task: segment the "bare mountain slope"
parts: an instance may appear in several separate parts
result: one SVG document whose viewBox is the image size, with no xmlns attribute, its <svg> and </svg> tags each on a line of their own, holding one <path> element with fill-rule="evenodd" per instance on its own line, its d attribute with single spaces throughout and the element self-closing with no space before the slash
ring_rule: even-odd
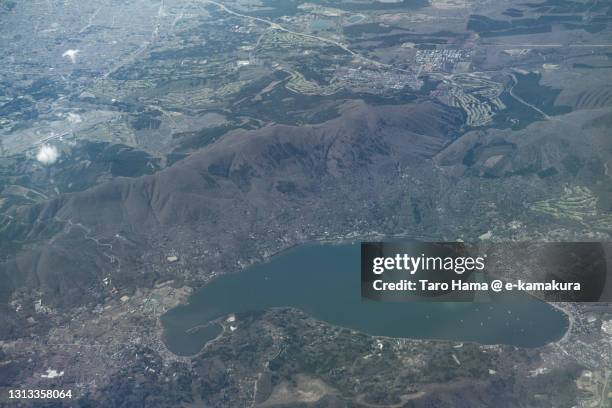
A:
<svg viewBox="0 0 612 408">
<path fill-rule="evenodd" d="M 238 131 L 226 135 L 218 142 L 163 171 L 139 178 L 120 178 L 86 191 L 67 195 L 16 214 L 3 229 L 24 243 L 17 253 L 7 246 L 3 248 L 8 257 L 2 266 L 3 281 L 9 281 L 12 289 L 40 290 L 45 303 L 57 306 L 70 306 L 92 301 L 164 278 L 203 279 L 213 268 L 236 269 L 236 261 L 228 262 L 222 255 L 251 259 L 326 229 L 348 229 L 355 220 L 376 219 L 387 190 L 391 190 L 399 168 L 420 166 L 453 139 L 462 122 L 462 114 L 438 103 L 424 101 L 418 104 L 399 106 L 369 106 L 362 102 L 346 103 L 339 117 L 320 125 L 296 127 L 275 125 L 254 131 Z M 170 251 L 187 254 L 178 265 L 167 265 L 164 255 Z"/>
</svg>

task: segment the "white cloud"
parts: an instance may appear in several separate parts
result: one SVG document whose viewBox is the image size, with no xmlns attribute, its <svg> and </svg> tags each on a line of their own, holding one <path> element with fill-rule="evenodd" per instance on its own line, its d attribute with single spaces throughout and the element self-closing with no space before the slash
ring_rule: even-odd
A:
<svg viewBox="0 0 612 408">
<path fill-rule="evenodd" d="M 68 57 L 71 61 L 73 63 L 77 62 L 76 61 L 77 54 L 81 51 L 77 49 L 69 49 L 63 53 L 62 56 L 63 57 Z"/>
<path fill-rule="evenodd" d="M 59 157 L 60 154 L 57 148 L 53 146 L 45 144 L 41 146 L 35 158 L 40 162 L 45 165 L 50 165 L 55 163 Z"/>
<path fill-rule="evenodd" d="M 82 121 L 82 119 L 80 115 L 73 113 L 68 113 L 67 118 L 69 123 L 74 124 L 81 123 Z"/>
</svg>

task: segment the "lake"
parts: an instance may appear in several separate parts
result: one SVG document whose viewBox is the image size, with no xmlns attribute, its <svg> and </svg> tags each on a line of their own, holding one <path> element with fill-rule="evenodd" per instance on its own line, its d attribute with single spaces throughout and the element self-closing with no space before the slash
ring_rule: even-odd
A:
<svg viewBox="0 0 612 408">
<path fill-rule="evenodd" d="M 458 341 L 471 341 L 486 344 L 507 344 L 526 347 L 537 347 L 559 339 L 565 334 L 569 323 L 566 315 L 557 309 L 524 293 L 514 293 L 486 301 L 445 303 L 425 302 L 391 303 L 361 300 L 360 271 L 360 244 L 337 245 L 303 245 L 274 256 L 269 262 L 253 266 L 242 272 L 219 277 L 192 295 L 188 304 L 172 309 L 162 316 L 165 343 L 172 352 L 184 356 L 196 354 L 206 343 L 220 334 L 221 330 L 218 320 L 237 313 L 259 311 L 274 307 L 288 306 L 297 308 L 322 321 L 374 335 L 420 339 L 440 339 Z M 240 330 L 239 318 L 235 325 Z"/>
</svg>

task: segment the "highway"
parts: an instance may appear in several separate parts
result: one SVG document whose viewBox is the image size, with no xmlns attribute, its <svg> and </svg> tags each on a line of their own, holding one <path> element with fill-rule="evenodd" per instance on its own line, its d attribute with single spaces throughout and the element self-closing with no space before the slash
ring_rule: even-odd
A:
<svg viewBox="0 0 612 408">
<path fill-rule="evenodd" d="M 224 5 L 214 0 L 201 0 L 202 2 L 215 5 L 223 11 L 231 15 L 242 18 L 267 24 L 270 28 L 274 29 L 298 36 L 315 40 L 332 45 L 341 49 L 347 53 L 359 59 L 374 65 L 406 73 L 413 75 L 414 73 L 411 71 L 399 68 L 392 65 L 379 62 L 366 57 L 352 50 L 345 45 L 334 40 L 310 34 L 297 32 L 286 28 L 272 21 L 239 13 L 228 8 Z"/>
</svg>

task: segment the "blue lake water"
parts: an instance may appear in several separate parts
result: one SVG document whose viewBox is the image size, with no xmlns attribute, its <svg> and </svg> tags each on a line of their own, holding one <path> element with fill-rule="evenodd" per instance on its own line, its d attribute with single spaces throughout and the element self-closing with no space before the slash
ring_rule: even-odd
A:
<svg viewBox="0 0 612 408">
<path fill-rule="evenodd" d="M 548 304 L 523 293 L 516 293 L 484 302 L 432 303 L 428 302 L 389 303 L 365 301 L 360 297 L 360 246 L 356 244 L 337 245 L 305 245 L 291 249 L 272 258 L 270 262 L 256 265 L 240 273 L 221 276 L 192 295 L 189 300 L 189 304 L 172 309 L 162 316 L 165 343 L 174 354 L 192 355 L 198 352 L 206 342 L 216 337 L 221 330 L 218 320 L 234 313 L 259 311 L 274 307 L 288 306 L 297 308 L 323 321 L 374 335 L 422 339 L 441 339 L 459 341 L 471 341 L 487 344 L 508 344 L 527 347 L 537 347 L 561 338 L 568 328 L 567 316 Z M 235 324 L 240 331 L 240 321 Z"/>
</svg>

